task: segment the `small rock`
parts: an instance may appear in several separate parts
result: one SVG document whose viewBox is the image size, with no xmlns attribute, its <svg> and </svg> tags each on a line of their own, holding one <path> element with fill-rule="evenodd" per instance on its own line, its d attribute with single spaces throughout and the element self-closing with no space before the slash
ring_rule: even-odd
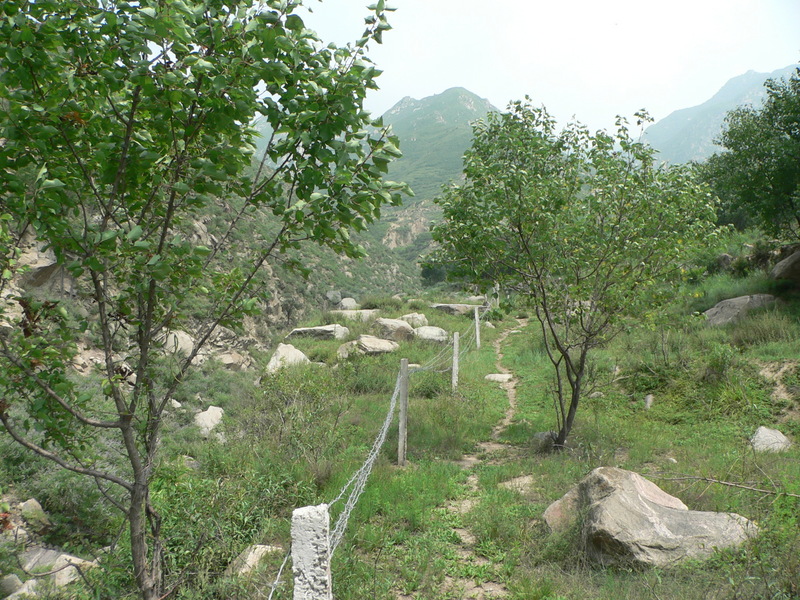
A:
<svg viewBox="0 0 800 600">
<path fill-rule="evenodd" d="M 596 392 L 592 392 L 588 397 L 590 399 L 600 399 L 605 397 L 605 393 L 597 391 Z"/>
<path fill-rule="evenodd" d="M 488 321 L 486 322 L 485 323 L 485 327 L 490 329 L 494 329 L 496 328 L 494 324 Z"/>
<path fill-rule="evenodd" d="M 538 432 L 533 435 L 531 439 L 531 444 L 532 448 L 535 453 L 545 454 L 551 452 L 558 434 L 556 432 L 550 431 L 548 432 Z"/>
<path fill-rule="evenodd" d="M 337 305 L 337 310 L 354 310 L 358 309 L 358 305 L 354 298 L 343 298 Z"/>
<path fill-rule="evenodd" d="M 249 573 L 256 568 L 265 555 L 272 553 L 282 553 L 284 549 L 278 546 L 264 545 L 251 545 L 229 564 L 225 571 L 225 576 L 238 575 L 244 575 Z"/>
<path fill-rule="evenodd" d="M 411 313 L 401 316 L 400 319 L 406 322 L 413 328 L 428 326 L 428 322 L 427 318 L 423 313 Z"/>
<path fill-rule="evenodd" d="M 212 431 L 218 426 L 222 419 L 224 412 L 222 408 L 214 406 L 209 406 L 208 410 L 196 414 L 194 418 L 194 422 L 200 429 L 200 433 L 203 438 L 208 438 Z"/>
<path fill-rule="evenodd" d="M 169 403 L 172 408 L 177 409 L 181 408 L 182 404 L 178 401 L 174 399 L 170 399 Z"/>
<path fill-rule="evenodd" d="M 48 528 L 51 524 L 46 514 L 39 503 L 36 499 L 31 498 L 20 505 L 20 514 L 25 521 L 31 528 L 35 532 L 40 533 Z"/>
<path fill-rule="evenodd" d="M 361 335 L 355 340 L 347 343 L 340 346 L 337 352 L 338 358 L 344 360 L 354 354 L 374 355 L 393 352 L 399 349 L 399 344 L 390 340 L 386 340 L 372 336 L 366 335 Z"/>
<path fill-rule="evenodd" d="M 514 375 L 509 374 L 497 373 L 495 374 L 490 374 L 486 375 L 484 379 L 488 381 L 500 383 L 505 383 L 511 381 Z"/>
<path fill-rule="evenodd" d="M 650 410 L 652 406 L 654 401 L 654 396 L 651 394 L 649 394 L 645 396 L 644 401 L 644 407 L 646 410 Z"/>
<path fill-rule="evenodd" d="M 432 341 L 445 344 L 449 343 L 449 335 L 446 330 L 438 327 L 430 326 L 423 326 L 414 329 L 414 334 L 416 338 L 423 340 Z"/>
<path fill-rule="evenodd" d="M 326 292 L 325 296 L 328 302 L 333 303 L 331 304 L 337 305 L 342 299 L 342 295 L 341 291 L 335 290 L 330 291 Z"/>
<path fill-rule="evenodd" d="M 405 341 L 414 337 L 413 327 L 405 320 L 397 319 L 393 319 L 379 318 L 375 320 L 374 328 L 379 335 L 384 338 L 396 341 Z"/>
<path fill-rule="evenodd" d="M 757 430 L 752 437 L 750 442 L 756 452 L 781 452 L 787 450 L 791 447 L 792 443 L 784 434 L 777 430 L 761 426 Z"/>
<path fill-rule="evenodd" d="M 310 363 L 310 361 L 304 353 L 290 344 L 278 344 L 278 345 L 266 368 L 266 373 L 273 373 L 283 368 Z"/>
</svg>

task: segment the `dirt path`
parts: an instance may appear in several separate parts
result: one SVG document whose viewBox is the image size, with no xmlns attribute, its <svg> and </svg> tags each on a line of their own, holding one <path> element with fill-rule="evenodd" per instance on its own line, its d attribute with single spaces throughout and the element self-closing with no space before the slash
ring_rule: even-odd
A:
<svg viewBox="0 0 800 600">
<path fill-rule="evenodd" d="M 478 465 L 485 463 L 494 464 L 508 460 L 514 447 L 497 441 L 512 422 L 516 413 L 516 387 L 518 381 L 502 363 L 503 357 L 502 346 L 511 334 L 517 333 L 528 324 L 527 319 L 518 319 L 518 328 L 505 330 L 494 343 L 497 358 L 496 363 L 498 374 L 511 376 L 505 381 L 500 382 L 500 386 L 506 393 L 509 405 L 502 419 L 493 427 L 491 440 L 479 443 L 477 453 L 463 456 L 459 464 L 465 469 L 471 469 Z M 447 597 L 457 597 L 467 600 L 489 600 L 509 597 L 509 592 L 502 583 L 491 581 L 478 582 L 474 579 L 445 576 L 443 595 Z M 476 554 L 474 549 L 477 541 L 468 528 L 454 527 L 453 531 L 460 541 L 457 553 L 461 560 L 479 568 L 488 566 L 491 562 Z M 479 488 L 477 475 L 471 472 L 466 481 L 465 497 L 450 503 L 446 506 L 448 511 L 460 515 L 467 515 L 479 501 Z"/>
</svg>

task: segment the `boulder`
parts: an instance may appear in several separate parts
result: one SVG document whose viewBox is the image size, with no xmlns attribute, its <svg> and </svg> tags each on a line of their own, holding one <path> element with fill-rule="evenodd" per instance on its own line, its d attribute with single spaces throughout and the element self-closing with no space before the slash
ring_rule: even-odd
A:
<svg viewBox="0 0 800 600">
<path fill-rule="evenodd" d="M 509 382 L 513 378 L 513 374 L 496 373 L 494 374 L 488 374 L 483 378 L 488 381 L 500 383 L 505 383 Z"/>
<path fill-rule="evenodd" d="M 736 514 L 698 511 L 691 511 L 678 499 L 668 494 L 636 473 L 612 467 L 601 467 L 594 470 L 561 499 L 549 507 L 545 513 L 545 519 L 554 531 L 574 525 L 583 514 L 581 526 L 588 556 L 593 560 L 604 565 L 649 566 L 668 567 L 687 559 L 708 559 L 715 550 L 738 546 L 756 533 L 757 529 L 750 521 Z"/>
<path fill-rule="evenodd" d="M 304 353 L 290 344 L 278 344 L 278 345 L 269 362 L 266 368 L 267 373 L 273 373 L 283 368 L 310 363 L 310 361 Z"/>
<path fill-rule="evenodd" d="M 355 354 L 372 355 L 394 352 L 399 348 L 399 344 L 393 341 L 382 339 L 368 335 L 361 335 L 355 340 L 344 344 L 338 349 L 337 354 L 339 358 L 344 360 Z"/>
<path fill-rule="evenodd" d="M 0 598 L 5 598 L 20 589 L 23 584 L 17 575 L 11 574 L 0 578 Z"/>
<path fill-rule="evenodd" d="M 338 324 L 331 324 L 315 327 L 295 328 L 285 338 L 288 339 L 295 337 L 311 337 L 317 339 L 335 339 L 340 340 L 345 339 L 349 336 L 350 332 L 348 328 Z"/>
<path fill-rule="evenodd" d="M 158 340 L 163 344 L 164 351 L 170 354 L 177 354 L 185 356 L 189 356 L 193 351 L 195 346 L 195 342 L 191 335 L 183 331 L 169 331 Z"/>
<path fill-rule="evenodd" d="M 342 301 L 342 295 L 341 291 L 335 290 L 331 290 L 325 293 L 326 300 L 334 305 L 336 305 Z"/>
<path fill-rule="evenodd" d="M 797 251 L 775 265 L 770 272 L 770 276 L 774 279 L 778 280 L 779 279 L 790 280 L 797 284 L 800 284 L 800 251 Z"/>
<path fill-rule="evenodd" d="M 781 452 L 787 450 L 791 447 L 792 443 L 784 434 L 777 430 L 761 426 L 757 430 L 751 438 L 750 442 L 753 448 L 757 452 Z"/>
<path fill-rule="evenodd" d="M 342 310 L 354 310 L 358 309 L 358 305 L 354 298 L 342 298 L 337 305 L 337 309 Z"/>
<path fill-rule="evenodd" d="M 734 257 L 730 254 L 726 253 L 722 253 L 716 258 L 715 262 L 717 266 L 720 270 L 726 270 L 730 267 L 734 260 Z"/>
<path fill-rule="evenodd" d="M 708 324 L 712 326 L 719 326 L 728 324 L 736 321 L 742 317 L 750 310 L 767 306 L 775 302 L 775 297 L 768 294 L 755 294 L 753 295 L 745 296 L 724 300 L 719 303 L 710 309 L 704 312 Z"/>
<path fill-rule="evenodd" d="M 379 309 L 360 309 L 358 310 L 337 310 L 329 311 L 333 314 L 339 315 L 345 319 L 354 321 L 367 322 L 376 318 L 379 313 Z"/>
<path fill-rule="evenodd" d="M 449 335 L 447 331 L 441 328 L 432 326 L 422 326 L 414 329 L 414 334 L 417 339 L 432 341 L 445 344 L 449 343 Z"/>
<path fill-rule="evenodd" d="M 226 370 L 238 372 L 247 370 L 251 362 L 249 358 L 236 351 L 228 351 L 230 352 L 225 352 L 215 355 L 215 358 L 224 366 Z"/>
<path fill-rule="evenodd" d="M 547 432 L 538 432 L 533 435 L 531 439 L 531 447 L 534 453 L 545 454 L 552 452 L 556 438 L 557 440 L 558 433 L 553 431 L 549 431 Z"/>
<path fill-rule="evenodd" d="M 373 327 L 381 338 L 397 341 L 404 341 L 414 338 L 414 332 L 412 326 L 404 320 L 397 319 L 377 318 Z"/>
<path fill-rule="evenodd" d="M 196 414 L 194 418 L 194 422 L 200 429 L 201 436 L 204 438 L 208 438 L 213 430 L 220 424 L 224 411 L 222 408 L 214 406 L 209 406 L 208 410 Z"/>
<path fill-rule="evenodd" d="M 453 315 L 474 315 L 474 309 L 480 306 L 473 304 L 462 304 L 456 303 L 452 304 L 440 303 L 438 304 L 432 304 L 431 308 L 437 309 Z"/>
<path fill-rule="evenodd" d="M 76 580 L 80 577 L 79 569 L 84 571 L 97 565 L 96 563 L 85 560 L 66 554 L 62 554 L 56 559 L 52 569 L 55 573 L 53 574 L 52 579 L 56 587 L 62 587 Z"/>
<path fill-rule="evenodd" d="M 24 272 L 14 283 L 24 290 L 28 291 L 34 289 L 44 291 L 46 296 L 55 293 L 59 295 L 68 294 L 74 294 L 76 290 L 76 284 L 69 272 L 62 266 L 58 264 L 55 254 L 52 249 L 48 248 L 47 243 L 36 239 L 29 228 L 20 242 L 21 253 L 17 259 L 17 268 Z"/>
<path fill-rule="evenodd" d="M 32 497 L 21 504 L 19 510 L 21 516 L 33 532 L 40 533 L 49 528 L 51 524 L 45 512 L 39 502 Z"/>
<path fill-rule="evenodd" d="M 410 313 L 400 317 L 400 319 L 406 322 L 413 328 L 428 326 L 428 321 L 425 315 L 421 313 Z"/>
<path fill-rule="evenodd" d="M 277 546 L 265 545 L 252 545 L 247 548 L 235 559 L 230 563 L 224 572 L 225 576 L 240 575 L 246 575 L 256 568 L 265 555 L 272 553 L 283 553 L 283 548 Z"/>
<path fill-rule="evenodd" d="M 37 595 L 37 589 L 40 585 L 41 579 L 30 579 L 23 583 L 22 586 L 13 593 L 7 596 L 5 600 L 10 600 L 23 599 L 27 600 Z"/>
</svg>

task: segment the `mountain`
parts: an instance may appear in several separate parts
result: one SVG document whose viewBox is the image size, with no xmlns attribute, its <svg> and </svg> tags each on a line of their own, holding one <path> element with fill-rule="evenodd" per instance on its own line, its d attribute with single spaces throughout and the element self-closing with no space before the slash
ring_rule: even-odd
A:
<svg viewBox="0 0 800 600">
<path fill-rule="evenodd" d="M 645 138 L 651 146 L 658 150 L 662 159 L 671 163 L 680 163 L 703 160 L 721 149 L 714 142 L 721 132 L 727 112 L 739 106 L 746 105 L 760 106 L 766 96 L 764 84 L 768 78 L 788 78 L 799 65 L 791 65 L 768 74 L 751 71 L 731 79 L 711 98 L 698 106 L 677 110 L 645 130 Z"/>
<path fill-rule="evenodd" d="M 439 94 L 418 100 L 408 97 L 404 98 L 383 115 L 384 123 L 391 126 L 400 139 L 400 147 L 404 155 L 390 166 L 390 179 L 408 182 L 416 194 L 414 201 L 430 199 L 439 193 L 442 185 L 461 177 L 463 153 L 471 146 L 472 132 L 471 123 L 497 110 L 490 102 L 463 88 L 451 88 Z"/>
</svg>

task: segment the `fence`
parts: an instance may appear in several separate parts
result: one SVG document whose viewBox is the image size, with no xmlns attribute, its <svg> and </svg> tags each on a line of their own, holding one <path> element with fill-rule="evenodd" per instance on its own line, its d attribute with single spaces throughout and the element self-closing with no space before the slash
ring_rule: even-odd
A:
<svg viewBox="0 0 800 600">
<path fill-rule="evenodd" d="M 330 503 L 298 508 L 293 511 L 291 529 L 292 545 L 283 562 L 268 598 L 271 600 L 280 583 L 287 561 L 291 556 L 294 581 L 294 600 L 332 600 L 331 559 L 343 536 L 350 516 L 365 488 L 368 478 L 384 444 L 399 403 L 398 446 L 398 466 L 406 466 L 409 376 L 416 373 L 430 371 L 443 373 L 451 370 L 451 386 L 454 391 L 457 387 L 460 358 L 470 351 L 473 345 L 480 350 L 480 325 L 488 311 L 488 307 L 481 313 L 477 305 L 474 310 L 474 324 L 463 335 L 459 332 L 453 333 L 453 346 L 446 346 L 435 356 L 425 364 L 411 368 L 407 358 L 401 360 L 397 379 L 384 422 L 365 461 Z M 346 495 L 346 500 L 331 532 L 330 528 L 330 507 L 342 501 Z"/>
</svg>

